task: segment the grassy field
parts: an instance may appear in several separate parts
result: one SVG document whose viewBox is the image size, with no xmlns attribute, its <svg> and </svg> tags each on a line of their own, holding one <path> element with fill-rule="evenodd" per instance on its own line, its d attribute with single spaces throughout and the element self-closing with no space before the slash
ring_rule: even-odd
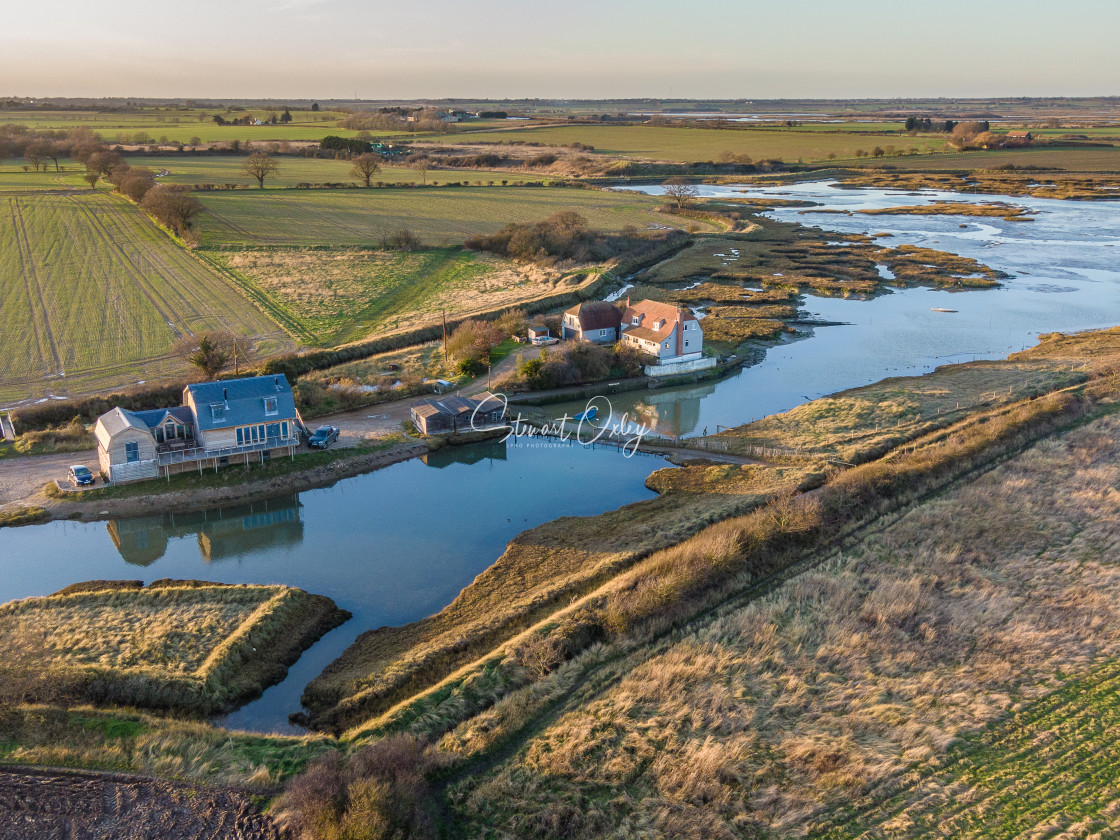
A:
<svg viewBox="0 0 1120 840">
<path fill-rule="evenodd" d="M 16 401 L 49 390 L 58 393 L 91 391 L 183 371 L 184 363 L 168 354 L 177 336 L 221 326 L 243 335 L 260 336 L 267 347 L 286 340 L 275 325 L 250 304 L 222 276 L 174 244 L 141 212 L 122 198 L 101 193 L 7 195 L 1 208 L 8 221 L 0 227 L 0 309 L 5 340 L 0 350 L 0 402 Z"/>
<path fill-rule="evenodd" d="M 712 129 L 683 127 L 571 125 L 484 132 L 466 132 L 429 138 L 444 142 L 527 142 L 563 146 L 578 142 L 594 146 L 596 152 L 625 158 L 688 162 L 697 161 L 717 161 L 722 154 L 746 155 L 756 160 L 771 159 L 812 162 L 826 160 L 830 154 L 842 159 L 854 158 L 857 150 L 862 149 L 870 153 L 875 147 L 891 145 L 904 150 L 914 147 L 923 152 L 914 160 L 926 160 L 930 151 L 939 151 L 945 147 L 945 136 L 908 137 L 889 132 L 860 134 L 850 134 L 835 130 L 819 131 L 806 127 L 796 130 L 768 129 Z"/>
<path fill-rule="evenodd" d="M 270 116 L 267 109 L 240 109 L 228 113 L 225 108 L 201 109 L 150 109 L 118 113 L 72 111 L 6 110 L 0 112 L 0 122 L 24 125 L 35 131 L 86 128 L 100 134 L 106 143 L 140 142 L 136 136 L 142 132 L 152 141 L 180 142 L 186 144 L 196 135 L 202 142 L 309 140 L 319 140 L 326 135 L 353 136 L 356 132 L 339 128 L 337 122 L 347 115 L 339 112 L 292 111 L 293 122 L 283 125 L 241 126 L 219 126 L 212 120 L 213 114 L 220 114 L 228 120 L 248 114 L 263 120 Z M 392 136 L 396 132 L 379 132 L 377 136 Z M 277 114 L 283 113 L 284 105 L 276 107 Z"/>
<path fill-rule="evenodd" d="M 315 191 L 214 192 L 200 195 L 208 211 L 199 221 L 203 248 L 248 245 L 366 246 L 378 242 L 382 236 L 406 227 L 418 235 L 426 245 L 457 244 L 472 234 L 495 232 L 511 222 L 537 222 L 560 210 L 574 210 L 587 218 L 591 228 L 616 232 L 629 224 L 641 229 L 659 226 L 715 228 L 710 224 L 656 212 L 662 202 L 647 196 L 586 189 L 471 187 L 375 190 Z"/>
<path fill-rule="evenodd" d="M 561 272 L 519 264 L 487 254 L 451 248 L 404 252 L 341 248 L 329 250 L 307 249 L 281 249 L 204 252 L 204 256 L 260 290 L 298 324 L 310 344 L 329 346 L 364 337 L 378 329 L 391 330 L 433 321 L 443 310 L 457 316 L 511 306 L 560 290 Z"/>
<path fill-rule="evenodd" d="M 1110 768 L 1120 628 L 1103 615 L 1120 591 L 1120 571 L 1106 559 L 1115 551 L 1117 500 L 1100 489 L 1119 481 L 1120 421 L 1110 416 L 1059 438 L 1043 441 L 998 469 L 913 508 L 881 531 L 866 534 L 814 570 L 791 579 L 769 595 L 702 621 L 685 634 L 667 637 L 585 683 L 541 729 L 530 728 L 512 755 L 451 791 L 463 836 L 495 837 L 532 830 L 535 836 L 613 837 L 623 827 L 652 836 L 703 837 L 771 836 L 856 837 L 1020 837 L 1032 832 L 1115 828 L 1118 787 Z M 958 737 L 1001 720 L 1011 708 L 1018 710 L 1007 724 L 958 749 L 964 760 L 946 752 Z M 445 742 L 468 746 L 472 733 L 465 728 Z M 1065 682 L 1072 675 L 1089 677 L 1083 685 Z M 1089 670 L 1102 660 L 1110 664 L 1094 675 Z"/>
<path fill-rule="evenodd" d="M 146 166 L 156 171 L 167 170 L 169 174 L 160 178 L 161 182 L 192 184 L 236 185 L 258 187 L 256 180 L 243 172 L 244 156 L 216 156 L 169 155 L 165 156 L 129 156 L 129 163 L 134 166 Z M 471 183 L 481 181 L 483 185 L 499 184 L 504 180 L 514 183 L 541 179 L 540 173 L 496 172 L 481 170 L 431 169 L 425 174 L 404 166 L 385 166 L 374 177 L 372 182 L 416 184 L 441 184 L 465 181 Z M 344 160 L 322 159 L 282 156 L 277 158 L 279 173 L 266 180 L 266 188 L 292 187 L 302 183 L 318 184 L 329 183 L 360 183 L 350 173 L 353 164 Z"/>
<path fill-rule="evenodd" d="M 122 588 L 120 582 L 97 582 L 76 585 L 52 596 L 20 600 L 0 606 L 0 640 L 10 678 L 23 672 L 45 683 L 45 690 L 68 684 L 64 692 L 95 701 L 184 710 L 190 713 L 212 713 L 250 697 L 284 675 L 287 666 L 308 645 L 347 617 L 328 599 L 283 586 L 229 586 L 216 584 L 164 582 L 144 588 Z"/>
</svg>

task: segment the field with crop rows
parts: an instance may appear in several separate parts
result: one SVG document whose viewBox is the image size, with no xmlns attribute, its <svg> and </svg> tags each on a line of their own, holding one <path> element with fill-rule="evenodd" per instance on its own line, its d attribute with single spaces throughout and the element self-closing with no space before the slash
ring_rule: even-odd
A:
<svg viewBox="0 0 1120 840">
<path fill-rule="evenodd" d="M 580 189 L 519 187 L 428 188 L 411 189 L 300 191 L 248 191 L 200 193 L 208 212 L 198 220 L 203 247 L 224 247 L 246 245 L 364 246 L 379 242 L 381 236 L 406 227 L 418 235 L 427 245 L 456 244 L 473 234 L 494 232 L 511 222 L 536 222 L 560 210 L 573 210 L 585 216 L 592 228 L 616 232 L 629 224 L 641 229 L 659 226 L 713 228 L 706 223 L 656 212 L 662 201 L 644 195 Z"/>
<path fill-rule="evenodd" d="M 219 274 L 174 244 L 145 215 L 122 198 L 102 193 L 9 193 L 0 198 L 4 222 L 0 227 L 0 330 L 6 339 L 0 345 L 0 402 L 7 403 L 44 393 L 79 393 L 116 386 L 183 369 L 181 361 L 168 355 L 177 337 L 209 328 L 226 328 L 243 335 L 261 336 L 267 342 L 287 341 L 277 328 Z"/>
<path fill-rule="evenodd" d="M 858 148 L 869 152 L 876 146 L 894 145 L 903 149 L 915 147 L 922 151 L 943 149 L 945 142 L 944 136 L 925 135 L 912 138 L 898 132 L 852 134 L 834 131 L 763 129 L 715 129 L 650 126 L 616 126 L 576 125 L 483 132 L 465 132 L 433 138 L 447 142 L 529 142 L 556 145 L 566 145 L 576 142 L 592 145 L 597 152 L 630 158 L 678 161 L 715 161 L 725 152 L 761 159 L 820 161 L 832 154 L 839 158 L 854 157 Z"/>
</svg>

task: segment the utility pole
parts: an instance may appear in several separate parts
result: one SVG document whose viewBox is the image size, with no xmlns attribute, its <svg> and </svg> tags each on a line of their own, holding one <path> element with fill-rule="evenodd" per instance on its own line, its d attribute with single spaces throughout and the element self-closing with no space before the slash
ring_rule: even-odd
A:
<svg viewBox="0 0 1120 840">
<path fill-rule="evenodd" d="M 444 362 L 447 363 L 447 329 L 446 312 L 445 308 L 442 312 L 443 334 L 443 354 Z"/>
</svg>

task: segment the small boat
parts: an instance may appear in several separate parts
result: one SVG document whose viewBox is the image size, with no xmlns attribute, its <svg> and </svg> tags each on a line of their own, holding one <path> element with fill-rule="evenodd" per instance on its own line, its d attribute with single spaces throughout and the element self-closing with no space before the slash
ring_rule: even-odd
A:
<svg viewBox="0 0 1120 840">
<path fill-rule="evenodd" d="M 591 421 L 595 419 L 597 415 L 597 407 L 593 406 L 574 416 L 573 421 L 578 422 L 587 421 Z"/>
<path fill-rule="evenodd" d="M 958 310 L 946 308 L 938 307 L 934 307 L 930 310 L 934 312 L 950 313 L 954 313 L 958 312 Z"/>
</svg>

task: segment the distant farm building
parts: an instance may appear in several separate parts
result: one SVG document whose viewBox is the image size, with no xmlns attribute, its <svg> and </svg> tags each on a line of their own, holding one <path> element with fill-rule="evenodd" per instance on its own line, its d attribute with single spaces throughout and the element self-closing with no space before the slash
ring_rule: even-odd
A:
<svg viewBox="0 0 1120 840">
<path fill-rule="evenodd" d="M 1032 132 L 1025 130 L 1012 130 L 1007 133 L 1007 139 L 1022 142 L 1031 142 L 1034 138 Z"/>
</svg>

